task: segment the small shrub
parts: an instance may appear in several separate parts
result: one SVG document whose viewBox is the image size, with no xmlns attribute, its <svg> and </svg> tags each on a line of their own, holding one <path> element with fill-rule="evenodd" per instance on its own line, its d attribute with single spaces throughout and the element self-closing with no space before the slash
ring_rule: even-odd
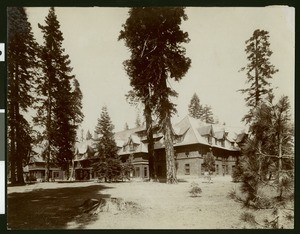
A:
<svg viewBox="0 0 300 234">
<path fill-rule="evenodd" d="M 192 197 L 196 197 L 200 195 L 202 192 L 202 191 L 198 183 L 193 182 L 191 185 L 191 188 L 189 192 L 190 193 Z"/>
</svg>

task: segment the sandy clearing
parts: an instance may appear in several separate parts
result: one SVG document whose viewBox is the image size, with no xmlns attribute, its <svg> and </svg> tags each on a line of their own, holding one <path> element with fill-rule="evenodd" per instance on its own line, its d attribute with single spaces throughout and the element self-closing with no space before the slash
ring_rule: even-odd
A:
<svg viewBox="0 0 300 234">
<path fill-rule="evenodd" d="M 228 193 L 234 188 L 238 188 L 239 184 L 231 182 L 231 176 L 219 176 L 213 178 L 213 183 L 208 183 L 202 178 L 179 178 L 181 182 L 177 184 L 171 185 L 163 183 L 133 181 L 121 183 L 99 183 L 91 181 L 87 182 L 65 183 L 39 183 L 25 186 L 7 187 L 8 194 L 25 195 L 27 200 L 33 202 L 31 196 L 46 193 L 42 191 L 52 191 L 53 198 L 53 202 L 58 201 L 63 209 L 71 209 L 81 204 L 91 195 L 95 198 L 100 197 L 110 197 L 121 198 L 128 202 L 134 202 L 139 205 L 139 209 L 135 210 L 102 212 L 93 217 L 88 216 L 86 220 L 74 218 L 70 218 L 63 224 L 64 228 L 73 229 L 171 229 L 230 229 L 255 228 L 239 220 L 240 216 L 245 210 L 242 209 L 240 204 L 227 197 Z M 200 185 L 202 192 L 199 197 L 192 197 L 189 192 L 192 181 Z M 255 213 L 256 217 L 261 218 L 265 217 L 265 211 L 260 211 Z M 69 200 L 65 204 L 60 196 L 72 197 L 73 201 Z M 48 202 L 47 198 L 44 196 L 43 201 Z M 71 191 L 79 193 L 70 195 Z M 65 195 L 60 195 L 57 191 L 59 191 Z M 32 228 L 35 224 L 31 222 Z M 38 194 L 33 192 L 38 190 Z M 65 216 L 60 215 L 62 219 Z"/>
<path fill-rule="evenodd" d="M 96 221 L 83 227 L 87 229 L 213 229 L 242 228 L 241 223 L 239 220 L 240 208 L 239 204 L 227 198 L 228 192 L 237 185 L 232 183 L 230 177 L 215 177 L 213 183 L 209 184 L 205 182 L 203 178 L 185 178 L 186 182 L 181 182 L 175 185 L 151 182 L 138 182 L 109 184 L 115 189 L 109 189 L 100 191 L 104 193 L 110 193 L 112 197 L 122 198 L 126 201 L 132 201 L 141 205 L 142 209 L 139 213 L 126 213 L 122 212 L 110 213 L 99 213 Z M 203 191 L 200 197 L 191 197 L 189 191 L 192 182 L 197 182 Z M 69 227 L 76 228 L 76 223 L 72 222 Z"/>
</svg>

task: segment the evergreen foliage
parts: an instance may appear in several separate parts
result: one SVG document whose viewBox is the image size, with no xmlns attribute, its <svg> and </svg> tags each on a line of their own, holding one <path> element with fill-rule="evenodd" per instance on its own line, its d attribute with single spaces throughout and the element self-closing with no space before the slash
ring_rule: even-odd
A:
<svg viewBox="0 0 300 234">
<path fill-rule="evenodd" d="M 205 156 L 204 154 L 203 161 L 203 168 L 210 173 L 211 172 L 215 171 L 215 158 L 213 154 L 211 148 L 210 150 Z"/>
<path fill-rule="evenodd" d="M 145 106 L 145 114 L 147 133 L 151 128 L 152 120 L 151 115 L 154 111 L 159 118 L 164 136 L 165 143 L 167 170 L 167 183 L 177 183 L 174 156 L 172 128 L 170 118 L 176 111 L 175 104 L 170 101 L 170 97 L 174 97 L 178 94 L 167 85 L 167 79 L 171 78 L 178 81 L 185 75 L 190 66 L 191 60 L 185 56 L 185 49 L 180 45 L 183 43 L 188 43 L 189 41 L 187 32 L 183 32 L 180 28 L 181 21 L 188 19 L 183 8 L 164 8 L 143 7 L 139 8 L 131 8 L 129 12 L 129 16 L 120 33 L 119 39 L 124 39 L 126 46 L 131 50 L 131 58 L 124 62 L 125 69 L 130 79 L 130 83 L 137 98 L 143 102 Z M 149 167 L 153 162 L 153 158 L 149 157 Z"/>
<path fill-rule="evenodd" d="M 293 205 L 294 183 L 294 163 L 293 140 L 293 127 L 291 123 L 289 102 L 286 96 L 281 97 L 277 104 L 273 104 L 273 97 L 271 94 L 268 99 L 259 105 L 255 110 L 252 117 L 253 122 L 250 128 L 250 136 L 243 149 L 243 156 L 240 160 L 239 164 L 242 172 L 239 176 L 242 182 L 241 191 L 245 197 L 244 199 L 238 198 L 243 202 L 246 207 L 250 207 L 262 209 L 273 209 L 280 213 L 293 208 L 287 208 Z M 274 190 L 274 196 L 266 196 L 262 191 L 271 188 Z M 280 226 L 282 221 L 282 216 L 274 227 Z"/>
<path fill-rule="evenodd" d="M 189 105 L 188 108 L 189 115 L 194 118 L 199 119 L 202 121 L 204 121 L 206 123 L 212 123 L 216 122 L 214 120 L 211 106 L 206 105 L 204 106 L 203 107 L 200 103 L 200 100 L 197 94 L 195 92 L 192 97 Z"/>
<path fill-rule="evenodd" d="M 86 140 L 88 140 L 92 139 L 92 135 L 88 129 L 86 136 Z"/>
<path fill-rule="evenodd" d="M 38 62 L 37 56 L 38 54 L 38 46 L 33 35 L 31 26 L 29 22 L 24 8 L 20 7 L 10 7 L 7 9 L 8 17 L 8 71 L 8 95 L 7 106 L 8 128 L 8 154 L 11 176 L 11 183 L 24 184 L 23 173 L 23 165 L 28 159 L 31 149 L 32 138 L 31 133 L 31 128 L 29 122 L 24 118 L 24 114 L 28 111 L 33 102 L 33 98 L 32 91 L 34 87 Z"/>
<path fill-rule="evenodd" d="M 42 31 L 44 40 L 40 55 L 41 59 L 42 77 L 38 82 L 37 89 L 37 115 L 35 118 L 35 122 L 44 128 L 42 136 L 45 145 L 44 154 L 47 166 L 46 176 L 46 180 L 49 181 L 49 168 L 51 162 L 57 163 L 68 173 L 69 169 L 69 165 L 74 156 L 74 146 L 76 138 L 76 130 L 83 119 L 83 115 L 81 111 L 82 106 L 81 102 L 82 96 L 79 85 L 79 83 L 71 73 L 72 71 L 71 62 L 62 45 L 64 38 L 60 29 L 60 25 L 53 7 L 51 7 L 45 21 L 45 25 L 38 25 Z"/>
<path fill-rule="evenodd" d="M 271 86 L 269 81 L 278 70 L 269 61 L 272 52 L 269 47 L 269 32 L 262 30 L 255 30 L 252 37 L 246 41 L 246 52 L 248 56 L 249 63 L 241 70 L 246 70 L 247 77 L 247 81 L 250 85 L 250 88 L 239 90 L 248 95 L 245 99 L 246 103 L 249 108 L 248 114 L 242 119 L 249 124 L 249 132 L 248 139 L 242 150 L 242 156 L 237 164 L 237 169 L 234 175 L 234 180 L 242 180 L 241 188 L 242 196 L 237 195 L 235 190 L 230 195 L 233 199 L 242 202 L 244 206 L 259 209 L 272 209 L 271 217 L 275 215 L 273 220 L 266 219 L 263 225 L 257 222 L 252 214 L 244 213 L 241 219 L 253 224 L 270 228 L 282 228 L 282 220 L 287 212 L 293 211 L 294 195 L 294 161 L 293 138 L 293 125 L 291 121 L 289 100 L 287 96 L 282 96 L 276 104 L 273 103 L 274 97 Z M 264 191 L 273 192 L 268 195 Z M 288 216 L 291 217 L 294 215 L 289 213 Z"/>
<path fill-rule="evenodd" d="M 190 116 L 197 119 L 201 119 L 201 118 L 203 114 L 203 108 L 201 104 L 200 105 L 200 100 L 197 94 L 195 93 L 194 93 L 190 101 L 190 103 L 188 107 L 188 111 Z"/>
<path fill-rule="evenodd" d="M 211 106 L 209 106 L 205 105 L 203 108 L 202 115 L 201 119 L 206 123 L 214 123 L 214 120 Z"/>
<path fill-rule="evenodd" d="M 117 146 L 115 141 L 113 132 L 114 126 L 112 123 L 109 115 L 106 106 L 103 106 L 101 114 L 99 119 L 98 117 L 98 123 L 96 127 L 95 131 L 100 137 L 97 142 L 98 158 L 97 162 L 94 163 L 94 171 L 96 172 L 99 179 L 105 179 L 105 181 L 116 181 L 121 177 L 122 173 L 122 165 L 117 152 Z"/>
<path fill-rule="evenodd" d="M 272 88 L 270 88 L 270 83 L 269 81 L 276 72 L 278 72 L 274 65 L 272 65 L 270 61 L 270 57 L 273 53 L 270 49 L 269 37 L 269 32 L 264 30 L 258 29 L 254 31 L 252 36 L 246 42 L 246 47 L 245 51 L 249 62 L 245 67 L 241 68 L 241 71 L 246 71 L 247 81 L 249 88 L 238 90 L 248 95 L 245 99 L 246 103 L 250 108 L 249 112 L 243 119 L 248 123 L 251 121 L 253 108 L 255 108 L 263 98 L 266 98 L 268 94 L 272 93 Z"/>
</svg>

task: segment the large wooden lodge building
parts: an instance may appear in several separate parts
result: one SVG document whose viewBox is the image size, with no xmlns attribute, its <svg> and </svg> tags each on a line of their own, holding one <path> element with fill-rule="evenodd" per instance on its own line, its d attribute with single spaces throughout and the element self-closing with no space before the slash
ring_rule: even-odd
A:
<svg viewBox="0 0 300 234">
<path fill-rule="evenodd" d="M 178 177 L 193 176 L 199 177 L 204 174 L 203 161 L 203 156 L 211 150 L 215 158 L 215 175 L 230 175 L 235 167 L 235 163 L 240 154 L 240 148 L 247 136 L 244 130 L 226 127 L 226 125 L 208 124 L 188 116 L 187 116 L 179 122 L 173 125 L 175 158 Z M 149 179 L 148 154 L 148 146 L 145 126 L 142 126 L 122 131 L 115 133 L 115 138 L 118 148 L 118 153 L 122 161 L 130 160 L 135 168 L 130 177 L 138 179 L 145 180 Z M 96 177 L 92 167 L 92 161 L 97 160 L 96 141 L 96 135 L 93 139 L 85 140 L 76 144 L 75 157 L 72 168 L 75 170 L 73 174 L 75 180 L 86 180 L 95 179 Z M 159 126 L 155 126 L 153 136 L 155 140 L 154 150 L 155 148 L 155 165 L 158 179 L 164 179 L 166 176 L 166 162 L 163 136 L 160 130 Z M 32 159 L 27 168 L 27 172 L 38 179 L 42 179 L 45 175 L 45 166 L 42 160 Z M 56 167 L 51 167 L 52 178 L 56 180 L 64 179 L 65 173 L 60 170 Z"/>
</svg>

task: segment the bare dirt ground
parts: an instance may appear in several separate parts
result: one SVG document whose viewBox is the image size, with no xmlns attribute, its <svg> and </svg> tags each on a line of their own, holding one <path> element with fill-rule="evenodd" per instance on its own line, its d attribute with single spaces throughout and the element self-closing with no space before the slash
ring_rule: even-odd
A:
<svg viewBox="0 0 300 234">
<path fill-rule="evenodd" d="M 133 228 L 142 229 L 206 229 L 231 228 L 235 228 L 239 227 L 239 213 L 240 205 L 226 197 L 228 192 L 234 184 L 230 182 L 230 178 L 225 178 L 215 178 L 213 183 L 202 183 L 205 179 L 191 179 L 181 182 L 176 185 L 170 185 L 162 183 L 148 182 L 136 182 L 128 184 L 120 184 L 114 189 L 109 191 L 112 197 L 120 197 L 127 201 L 133 201 L 142 206 L 142 211 L 134 214 L 129 214 L 125 212 L 115 213 L 108 213 L 108 215 L 99 214 L 97 221 L 86 226 L 86 228 L 92 229 L 101 227 L 106 228 L 116 228 L 129 229 Z M 192 181 L 198 182 L 202 190 L 202 192 L 199 197 L 192 197 L 189 192 Z"/>
<path fill-rule="evenodd" d="M 236 183 L 232 183 L 230 175 L 223 177 L 213 177 L 213 183 L 208 183 L 202 178 L 197 178 L 181 179 L 179 183 L 174 185 L 169 185 L 164 183 L 148 182 L 140 182 L 136 181 L 120 183 L 108 183 L 110 184 L 92 182 L 72 183 L 42 183 L 19 187 L 8 187 L 8 223 L 10 228 L 15 229 L 78 229 L 76 228 L 85 229 L 229 229 L 252 228 L 240 220 L 240 216 L 243 211 L 240 204 L 227 197 L 229 191 L 234 188 L 240 186 Z M 76 208 L 82 204 L 87 198 L 94 198 L 99 199 L 109 197 L 121 198 L 128 202 L 133 202 L 139 206 L 135 209 L 118 211 L 113 209 L 109 212 L 101 212 L 95 215 L 83 217 Z M 192 181 L 198 183 L 202 189 L 202 193 L 197 197 L 192 197 L 189 192 Z"/>
</svg>

